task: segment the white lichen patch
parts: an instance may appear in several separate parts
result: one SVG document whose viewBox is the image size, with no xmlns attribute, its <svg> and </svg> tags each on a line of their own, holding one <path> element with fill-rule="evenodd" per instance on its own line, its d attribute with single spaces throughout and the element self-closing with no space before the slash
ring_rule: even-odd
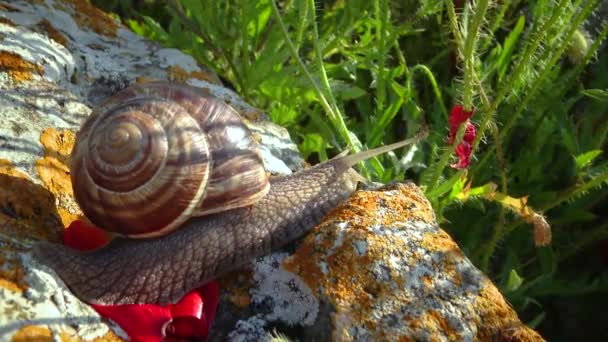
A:
<svg viewBox="0 0 608 342">
<path fill-rule="evenodd" d="M 319 303 L 308 286 L 296 275 L 283 269 L 281 265 L 283 260 L 287 257 L 287 253 L 275 253 L 270 255 L 260 258 L 254 263 L 254 274 L 253 278 L 256 285 L 251 290 L 252 302 L 254 306 L 263 306 L 263 318 L 269 322 L 280 321 L 290 326 L 297 325 L 303 326 L 312 325 L 316 319 L 319 308 Z"/>
<path fill-rule="evenodd" d="M 337 249 L 343 245 L 345 232 L 348 228 L 349 225 L 348 222 L 341 222 L 337 224 L 336 225 L 336 237 L 334 240 L 332 245 L 327 252 L 328 257 L 333 255 L 336 250 Z"/>
<path fill-rule="evenodd" d="M 289 133 L 285 128 L 268 121 L 253 121 L 248 123 L 248 127 L 257 135 L 259 136 L 259 141 L 262 145 L 267 147 L 271 154 L 281 160 L 292 170 L 298 170 L 304 167 L 304 160 L 300 154 L 297 146 L 291 139 Z"/>
<path fill-rule="evenodd" d="M 164 48 L 154 52 L 159 61 L 158 65 L 163 68 L 168 68 L 176 65 L 188 73 L 196 71 L 200 71 L 195 59 L 190 56 L 185 54 L 177 49 L 171 48 Z"/>
<path fill-rule="evenodd" d="M 354 240 L 352 243 L 355 250 L 358 256 L 364 256 L 367 252 L 368 245 L 367 241 L 363 240 Z"/>
<path fill-rule="evenodd" d="M 264 329 L 267 324 L 266 321 L 256 316 L 252 316 L 246 320 L 239 320 L 236 324 L 234 330 L 229 333 L 227 337 L 227 341 L 234 342 L 252 342 L 254 341 L 267 342 L 271 341 L 271 335 L 267 332 Z"/>
<path fill-rule="evenodd" d="M 44 156 L 44 149 L 40 141 L 40 135 L 46 128 L 51 127 L 63 128 L 76 130 L 78 126 L 90 111 L 86 106 L 71 106 L 71 111 L 67 112 L 63 111 L 64 101 L 72 101 L 68 93 L 56 91 L 48 91 L 40 89 L 21 90 L 3 90 L 0 94 L 0 139 L 0 159 L 9 159 L 16 168 L 28 174 L 34 182 L 39 183 L 39 178 L 34 166 L 37 160 Z"/>
<path fill-rule="evenodd" d="M 109 331 L 108 325 L 102 321 L 99 315 L 90 307 L 76 298 L 54 274 L 55 273 L 39 263 L 27 253 L 21 255 L 21 263 L 25 272 L 25 279 L 28 285 L 25 295 L 2 288 L 0 288 L 0 328 L 0 340 L 10 340 L 11 336 L 21 328 L 28 325 L 37 325 L 48 326 L 57 341 L 61 332 L 77 336 L 84 340 L 91 340 L 106 335 Z M 112 330 L 120 336 L 126 337 L 119 327 L 112 326 Z"/>
<path fill-rule="evenodd" d="M 17 55 L 24 60 L 39 66 L 43 71 L 43 75 L 32 74 L 33 79 L 40 77 L 50 82 L 58 82 L 69 79 L 72 75 L 74 71 L 74 59 L 71 53 L 63 46 L 48 37 L 25 26 L 17 26 L 13 27 L 4 25 L 2 31 L 3 37 L 0 41 L 0 51 L 5 51 Z M 32 18 L 24 16 L 23 13 L 12 14 L 10 11 L 7 16 L 18 25 L 30 22 Z"/>
<path fill-rule="evenodd" d="M 267 146 L 262 145 L 260 148 L 260 153 L 262 157 L 266 171 L 274 175 L 287 175 L 292 173 L 292 172 L 283 161 L 276 157 L 272 154 Z"/>
</svg>

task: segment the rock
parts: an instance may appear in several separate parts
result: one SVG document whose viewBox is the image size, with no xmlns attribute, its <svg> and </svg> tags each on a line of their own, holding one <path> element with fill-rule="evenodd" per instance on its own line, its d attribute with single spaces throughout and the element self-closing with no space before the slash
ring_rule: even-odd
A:
<svg viewBox="0 0 608 342">
<path fill-rule="evenodd" d="M 300 242 L 295 244 L 293 252 L 287 257 L 280 251 L 254 262 L 249 317 L 244 317 L 229 337 L 245 341 L 252 334 L 259 336 L 263 328 L 268 332 L 277 327 L 294 339 L 309 341 L 381 341 L 385 340 L 440 341 L 543 341 L 539 334 L 524 325 L 491 281 L 469 261 L 449 235 L 437 226 L 432 208 L 420 189 L 411 183 L 388 185 L 375 190 L 360 191 L 334 210 Z M 296 320 L 299 329 L 292 329 Z"/>
<path fill-rule="evenodd" d="M 42 240 L 58 241 L 61 230 L 83 215 L 74 200 L 67 166 L 76 130 L 95 105 L 114 92 L 142 79 L 169 80 L 188 83 L 225 100 L 243 114 L 262 145 L 262 153 L 269 172 L 285 174 L 303 167 L 304 163 L 285 129 L 263 120 L 265 114 L 250 106 L 232 91 L 222 86 L 215 74 L 197 65 L 194 59 L 174 49 L 165 49 L 130 32 L 105 13 L 83 1 L 0 1 L 0 247 L 0 340 L 124 340 L 127 336 L 118 326 L 103 318 L 72 294 L 51 270 L 42 265 L 29 254 L 32 243 Z M 303 239 L 221 278 L 221 302 L 210 336 L 211 341 L 240 341 L 283 340 L 278 334 L 303 341 L 346 340 L 497 340 L 530 341 L 543 340 L 536 332 L 524 326 L 493 284 L 465 257 L 451 238 L 436 225 L 432 208 L 414 184 L 396 184 L 357 193 L 327 216 L 322 223 Z"/>
</svg>

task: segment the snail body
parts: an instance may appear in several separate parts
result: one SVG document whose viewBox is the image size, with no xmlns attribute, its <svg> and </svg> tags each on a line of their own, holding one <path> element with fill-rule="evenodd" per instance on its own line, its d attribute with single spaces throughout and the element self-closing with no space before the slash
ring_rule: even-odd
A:
<svg viewBox="0 0 608 342">
<path fill-rule="evenodd" d="M 83 210 L 93 222 L 103 228 L 108 224 L 114 230 L 123 225 L 128 229 L 102 248 L 89 252 L 81 252 L 54 243 L 40 243 L 34 249 L 35 256 L 54 269 L 72 291 L 84 302 L 107 305 L 142 303 L 168 304 L 178 300 L 189 291 L 215 278 L 300 237 L 317 224 L 329 211 L 353 192 L 362 178 L 352 167 L 360 161 L 414 142 L 420 137 L 350 155 L 343 153 L 332 159 L 290 175 L 266 177 L 256 145 L 242 122 L 223 117 L 220 125 L 210 124 L 210 128 L 233 136 L 190 140 L 190 134 L 177 140 L 176 146 L 204 148 L 181 155 L 174 151 L 175 161 L 186 162 L 186 171 L 177 167 L 168 174 L 181 181 L 204 168 L 225 165 L 220 174 L 208 169 L 201 172 L 206 181 L 216 180 L 216 188 L 195 189 L 191 202 L 180 204 L 181 198 L 169 199 L 167 208 L 153 203 L 135 209 L 154 218 L 144 224 L 137 222 L 148 218 L 132 218 L 136 214 L 125 204 L 132 200 L 129 196 L 108 204 L 99 201 L 115 192 L 138 190 L 144 182 L 132 184 L 124 180 L 130 171 L 114 176 L 111 169 L 101 176 L 84 175 L 84 182 L 75 177 L 74 188 L 80 206 L 87 209 L 88 201 L 93 200 L 92 209 Z M 121 148 L 109 152 L 98 146 L 101 139 L 92 127 L 106 125 L 96 113 L 109 110 L 119 112 L 124 108 L 131 112 L 152 109 L 145 106 L 158 105 L 158 94 L 180 99 L 185 95 L 194 96 L 185 102 L 195 105 L 185 111 L 209 111 L 210 106 L 202 110 L 200 102 L 210 101 L 215 106 L 226 107 L 217 100 L 211 100 L 184 86 L 154 83 L 123 91 L 101 106 L 82 127 L 77 141 L 93 141 L 91 145 L 74 146 L 74 171 L 86 169 L 87 151 L 92 149 L 96 154 L 107 153 L 106 160 L 118 160 L 128 166 L 118 151 L 125 148 L 132 156 L 143 148 L 131 148 L 133 132 L 109 134 L 106 140 Z M 181 119 L 182 111 L 164 103 L 162 110 L 173 115 L 168 131 L 189 132 L 196 135 L 205 122 L 197 118 L 198 125 L 190 126 L 189 119 Z M 169 197 L 165 192 L 170 191 L 172 196 L 187 196 L 181 191 L 198 182 L 188 180 L 176 186 L 154 185 L 163 191 L 153 192 L 164 199 Z M 108 182 L 117 177 L 121 186 L 112 185 L 112 191 L 91 190 L 95 177 Z M 218 151 L 208 151 L 215 138 L 230 141 L 235 145 L 220 146 Z M 174 216 L 170 203 L 185 208 L 186 216 Z M 134 101 L 126 94 L 143 92 L 147 95 Z M 170 219 L 158 219 L 164 210 L 173 215 Z M 216 162 L 214 156 L 229 156 L 222 162 Z M 122 209 L 116 218 L 107 218 L 117 209 Z M 232 115 L 231 110 L 223 109 L 217 113 Z M 170 138 L 163 151 L 171 151 Z M 117 108 L 110 107 L 115 100 L 120 100 Z M 158 177 L 159 170 L 147 173 Z M 156 231 L 145 229 L 153 224 Z M 147 150 L 152 143 L 144 141 Z M 114 115 L 121 123 L 121 114 Z M 209 161 L 210 166 L 197 164 Z M 133 231 L 131 225 L 142 227 Z M 217 190 L 227 190 L 228 196 Z"/>
</svg>

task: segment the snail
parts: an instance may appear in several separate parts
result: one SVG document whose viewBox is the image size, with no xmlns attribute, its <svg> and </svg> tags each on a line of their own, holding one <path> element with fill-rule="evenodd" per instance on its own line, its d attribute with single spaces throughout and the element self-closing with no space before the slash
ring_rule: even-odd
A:
<svg viewBox="0 0 608 342">
<path fill-rule="evenodd" d="M 237 112 L 228 104 L 193 87 L 163 82 L 151 82 L 130 86 L 111 96 L 92 112 L 78 131 L 72 152 L 70 169 L 75 197 L 85 216 L 95 225 L 112 232 L 114 239 L 95 251 L 80 252 L 56 243 L 43 242 L 34 246 L 34 255 L 54 270 L 77 297 L 88 303 L 106 305 L 146 303 L 166 304 L 175 302 L 191 290 L 258 257 L 266 254 L 300 237 L 316 225 L 330 210 L 356 190 L 357 184 L 363 179 L 352 167 L 360 161 L 418 141 L 421 135 L 389 145 L 349 155 L 344 152 L 329 160 L 286 176 L 267 176 L 255 139 Z"/>
</svg>

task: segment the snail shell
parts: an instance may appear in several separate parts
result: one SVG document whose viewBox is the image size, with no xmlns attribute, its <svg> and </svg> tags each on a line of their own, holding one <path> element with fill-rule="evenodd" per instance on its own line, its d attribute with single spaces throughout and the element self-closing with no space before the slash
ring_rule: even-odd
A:
<svg viewBox="0 0 608 342">
<path fill-rule="evenodd" d="M 238 113 L 226 103 L 193 87 L 162 82 L 153 82 L 131 86 L 113 95 L 92 112 L 77 134 L 71 158 L 71 177 L 76 200 L 87 218 L 98 227 L 118 234 L 136 238 L 156 237 L 174 230 L 192 216 L 200 216 L 254 204 L 269 191 L 269 182 L 259 151 L 258 145 Z"/>
</svg>

